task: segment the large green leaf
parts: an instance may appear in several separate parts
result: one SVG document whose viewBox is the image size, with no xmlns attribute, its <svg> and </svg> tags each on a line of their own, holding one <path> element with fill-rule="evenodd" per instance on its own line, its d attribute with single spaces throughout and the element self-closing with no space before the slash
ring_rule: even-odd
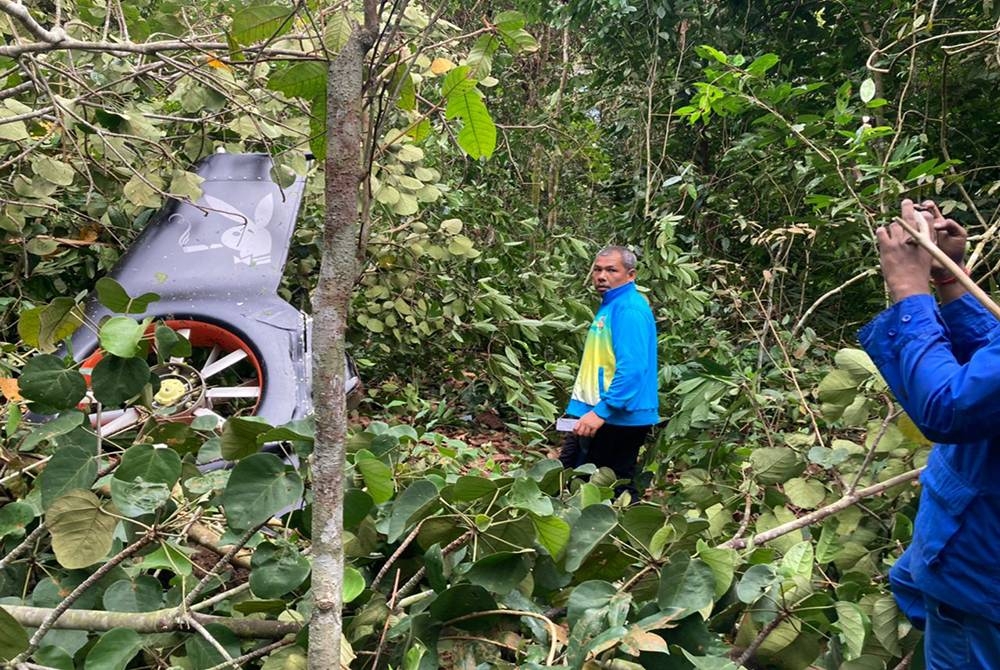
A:
<svg viewBox="0 0 1000 670">
<path fill-rule="evenodd" d="M 97 444 L 95 439 L 90 445 L 83 443 L 75 443 L 63 446 L 55 452 L 44 470 L 39 477 L 38 484 L 41 494 L 42 508 L 48 510 L 53 503 L 68 492 L 81 489 L 89 489 L 94 483 L 97 473 Z M 85 432 L 80 427 L 79 432 Z"/>
<path fill-rule="evenodd" d="M 384 463 L 367 450 L 361 450 L 355 456 L 355 467 L 361 474 L 369 493 L 376 504 L 381 504 L 392 498 L 394 491 L 394 484 L 391 468 Z"/>
<path fill-rule="evenodd" d="M 107 588 L 102 597 L 104 608 L 109 611 L 126 612 L 149 612 L 161 608 L 163 603 L 163 587 L 157 579 L 149 575 L 138 575 L 132 577 L 116 581 Z"/>
<path fill-rule="evenodd" d="M 570 540 L 566 549 L 565 566 L 568 571 L 574 572 L 581 566 L 583 562 L 598 545 L 617 525 L 617 516 L 611 508 L 605 505 L 590 505 L 582 511 L 579 517 L 571 526 Z"/>
<path fill-rule="evenodd" d="M 727 592 L 732 583 L 739 558 L 737 553 L 734 549 L 716 548 L 711 547 L 699 538 L 697 545 L 698 557 L 712 570 L 715 581 L 715 599 L 719 598 Z"/>
<path fill-rule="evenodd" d="M 363 575 L 355 568 L 347 565 L 344 570 L 342 596 L 345 604 L 350 602 L 357 598 L 364 591 L 365 585 L 365 580 Z"/>
<path fill-rule="evenodd" d="M 449 96 L 446 108 L 446 118 L 451 119 L 457 118 L 462 121 L 462 125 L 457 136 L 458 146 L 471 157 L 475 159 L 491 157 L 496 147 L 496 126 L 485 105 L 478 90 L 474 88 L 461 94 L 453 94 Z"/>
<path fill-rule="evenodd" d="M 452 500 L 458 502 L 462 502 L 473 501 L 494 493 L 497 489 L 496 483 L 483 477 L 465 475 L 461 475 L 453 486 L 451 494 Z"/>
<path fill-rule="evenodd" d="M 210 668 L 225 662 L 225 660 L 218 650 L 203 637 L 199 635 L 188 636 L 185 646 L 189 663 L 191 668 Z M 212 623 L 205 626 L 210 635 L 224 648 L 231 657 L 238 657 L 241 653 L 241 647 L 240 640 L 226 626 L 216 623 Z"/>
<path fill-rule="evenodd" d="M 276 456 L 269 453 L 258 453 L 241 460 L 233 469 L 221 498 L 227 520 L 233 528 L 243 529 L 263 523 L 275 515 L 300 503 L 303 491 L 303 484 L 299 475 Z"/>
<path fill-rule="evenodd" d="M 387 541 L 391 543 L 396 542 L 407 530 L 413 521 L 428 514 L 440 505 L 437 487 L 430 481 L 423 478 L 414 482 L 397 497 L 392 506 L 387 533 Z"/>
<path fill-rule="evenodd" d="M 552 558 L 558 560 L 569 542 L 571 529 L 569 524 L 564 520 L 555 516 L 543 516 L 531 515 L 531 519 L 536 531 L 539 543 L 543 546 Z"/>
<path fill-rule="evenodd" d="M 470 613 L 497 609 L 497 603 L 491 594 L 481 586 L 470 584 L 460 584 L 450 588 L 436 597 L 430 608 L 430 613 L 436 621 L 446 622 Z"/>
<path fill-rule="evenodd" d="M 770 564 L 758 564 L 750 567 L 738 582 L 736 592 L 740 601 L 747 604 L 752 604 L 762 597 L 778 580 L 776 571 Z"/>
<path fill-rule="evenodd" d="M 483 587 L 490 591 L 499 595 L 505 595 L 517 587 L 529 573 L 533 564 L 529 555 L 524 552 L 501 552 L 486 556 L 475 562 L 466 574 L 466 578 L 472 583 Z"/>
<path fill-rule="evenodd" d="M 154 331 L 154 340 L 158 363 L 163 364 L 172 357 L 186 357 L 191 355 L 192 351 L 191 345 L 189 340 L 179 334 L 173 329 L 161 323 L 157 325 Z"/>
<path fill-rule="evenodd" d="M 25 629 L 0 605 L 0 660 L 9 661 L 29 647 L 29 638 Z"/>
<path fill-rule="evenodd" d="M 50 354 L 42 354 L 33 357 L 23 366 L 19 383 L 19 389 L 22 396 L 55 411 L 74 409 L 83 398 L 87 390 L 85 380 L 79 372 L 66 366 L 62 359 Z"/>
<path fill-rule="evenodd" d="M 62 413 L 54 419 L 33 428 L 31 432 L 23 441 L 20 448 L 24 451 L 30 450 L 42 442 L 51 440 L 56 441 L 61 436 L 71 433 L 81 426 L 86 417 L 82 412 L 73 410 Z"/>
<path fill-rule="evenodd" d="M 805 464 L 795 451 L 787 447 L 765 447 L 756 449 L 750 455 L 750 462 L 753 468 L 754 475 L 758 482 L 769 484 L 784 482 L 802 473 L 805 468 Z"/>
<path fill-rule="evenodd" d="M 291 66 L 273 71 L 268 80 L 267 85 L 269 89 L 279 91 L 288 97 L 296 97 L 308 100 L 324 95 L 326 91 L 327 71 L 325 64 L 318 61 L 303 61 L 291 65 Z"/>
<path fill-rule="evenodd" d="M 150 322 L 147 320 L 139 322 L 129 317 L 121 316 L 115 316 L 104 322 L 99 329 L 99 338 L 101 347 L 107 352 L 125 358 L 136 356 L 140 351 L 140 343 Z"/>
<path fill-rule="evenodd" d="M 661 610 L 675 608 L 691 612 L 700 611 L 710 606 L 715 599 L 715 576 L 710 566 L 701 560 L 679 552 L 671 556 L 668 563 L 661 571 L 657 601 Z"/>
<path fill-rule="evenodd" d="M 609 582 L 602 580 L 590 580 L 582 583 L 574 588 L 567 602 L 567 620 L 572 627 L 584 619 L 585 615 L 591 612 L 598 612 L 605 610 L 602 615 L 606 614 L 606 610 L 614 597 L 620 590 Z"/>
<path fill-rule="evenodd" d="M 49 353 L 55 350 L 58 343 L 69 337 L 83 322 L 82 310 L 74 299 L 61 297 L 55 299 L 48 305 L 23 311 L 20 315 L 18 323 L 18 333 L 26 343 L 37 348 L 44 353 Z"/>
<path fill-rule="evenodd" d="M 239 45 L 249 45 L 267 39 L 273 39 L 287 33 L 293 26 L 293 13 L 287 6 L 273 5 L 253 5 L 233 14 L 232 18 L 231 35 Z"/>
<path fill-rule="evenodd" d="M 107 407 L 117 407 L 122 405 L 130 398 L 139 394 L 149 381 L 150 371 L 148 364 L 142 358 L 122 358 L 111 353 L 102 357 L 93 370 L 91 381 L 92 390 L 96 399 Z"/>
<path fill-rule="evenodd" d="M 265 542 L 256 547 L 251 561 L 250 586 L 254 594 L 262 598 L 279 598 L 299 587 L 310 573 L 310 562 L 295 546 L 286 542 L 279 543 Z"/>
<path fill-rule="evenodd" d="M 846 649 L 845 660 L 852 660 L 861 656 L 867 635 L 867 618 L 857 604 L 844 601 L 839 601 L 834 605 L 838 616 L 836 625 L 839 630 Z"/>
<path fill-rule="evenodd" d="M 135 518 L 155 511 L 165 504 L 170 499 L 171 491 L 169 487 L 159 482 L 148 482 L 140 480 L 129 481 L 113 478 L 110 483 L 111 498 L 121 514 L 126 517 Z"/>
<path fill-rule="evenodd" d="M 900 612 L 893 597 L 888 595 L 879 598 L 872 604 L 871 619 L 872 631 L 875 637 L 885 650 L 897 657 L 902 655 L 902 649 L 899 637 Z"/>
<path fill-rule="evenodd" d="M 643 547 L 648 549 L 655 533 L 663 527 L 666 522 L 666 516 L 660 508 L 649 505 L 637 505 L 626 510 L 621 519 L 622 528 L 636 541 Z"/>
<path fill-rule="evenodd" d="M 118 282 L 109 277 L 103 277 L 95 283 L 95 288 L 99 302 L 113 312 L 120 314 L 139 314 L 144 313 L 152 302 L 159 300 L 160 296 L 154 293 L 146 293 L 133 299 Z"/>
<path fill-rule="evenodd" d="M 118 522 L 117 518 L 106 511 L 101 501 L 90 491 L 77 490 L 69 492 L 53 502 L 46 512 L 45 520 L 52 537 L 52 546 L 57 559 L 62 566 L 71 569 L 87 567 L 105 558 L 111 548 L 114 530 Z"/>
<path fill-rule="evenodd" d="M 222 455 L 225 459 L 235 461 L 259 452 L 260 448 L 257 437 L 273 429 L 262 417 L 248 416 L 250 417 L 232 417 L 223 426 L 221 438 L 221 445 Z"/>
<path fill-rule="evenodd" d="M 508 502 L 513 507 L 528 511 L 540 517 L 551 516 L 554 510 L 551 498 L 543 493 L 536 482 L 532 479 L 525 477 L 521 477 L 515 480 L 508 495 Z"/>
<path fill-rule="evenodd" d="M 125 481 L 137 480 L 161 483 L 171 488 L 179 479 L 182 468 L 180 456 L 172 449 L 145 444 L 137 444 L 126 450 L 115 473 L 115 478 Z"/>
<path fill-rule="evenodd" d="M 0 507 L 0 540 L 7 536 L 19 537 L 24 535 L 26 527 L 35 517 L 34 509 L 30 505 L 20 502 L 9 502 Z"/>
</svg>

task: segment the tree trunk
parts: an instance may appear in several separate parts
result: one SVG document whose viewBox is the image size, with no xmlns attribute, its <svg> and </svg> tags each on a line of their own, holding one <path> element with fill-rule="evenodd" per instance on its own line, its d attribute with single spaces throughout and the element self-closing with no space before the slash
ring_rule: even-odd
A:
<svg viewBox="0 0 1000 670">
<path fill-rule="evenodd" d="M 349 301 L 358 270 L 356 252 L 359 227 L 358 194 L 362 173 L 361 160 L 363 67 L 367 50 L 361 30 L 356 29 L 348 42 L 329 64 L 327 92 L 327 153 L 325 161 L 325 200 L 326 206 L 320 275 L 313 299 L 313 331 L 314 361 L 313 392 L 317 427 L 312 466 L 314 495 L 312 521 L 313 560 L 312 583 L 315 605 L 309 628 L 309 669 L 330 670 L 340 667 L 340 646 L 342 634 L 343 534 L 343 506 L 346 428 L 344 341 Z"/>
</svg>

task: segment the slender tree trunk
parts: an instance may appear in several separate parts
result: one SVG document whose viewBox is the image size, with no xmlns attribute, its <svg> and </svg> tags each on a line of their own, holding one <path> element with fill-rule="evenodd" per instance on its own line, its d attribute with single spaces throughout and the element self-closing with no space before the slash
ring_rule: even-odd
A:
<svg viewBox="0 0 1000 670">
<path fill-rule="evenodd" d="M 346 428 L 344 341 L 349 301 L 358 270 L 356 252 L 359 229 L 358 196 L 362 173 L 361 161 L 363 69 L 367 50 L 362 31 L 356 29 L 348 42 L 329 64 L 327 95 L 327 153 L 325 161 L 325 213 L 322 258 L 319 280 L 313 299 L 314 322 L 313 327 L 314 364 L 313 391 L 317 427 L 312 466 L 314 495 L 312 521 L 313 560 L 312 583 L 315 605 L 309 628 L 309 668 L 313 670 L 331 670 L 341 667 L 343 557 L 343 506 Z"/>
</svg>

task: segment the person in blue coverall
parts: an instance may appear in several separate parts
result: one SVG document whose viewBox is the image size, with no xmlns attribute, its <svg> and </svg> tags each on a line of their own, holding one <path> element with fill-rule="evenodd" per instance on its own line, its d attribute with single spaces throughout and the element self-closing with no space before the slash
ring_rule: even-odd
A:
<svg viewBox="0 0 1000 670">
<path fill-rule="evenodd" d="M 893 304 L 860 330 L 859 338 L 901 405 L 926 437 L 936 442 L 921 478 L 922 489 L 912 542 L 890 571 L 890 585 L 899 607 L 917 628 L 924 629 L 924 654 L 929 670 L 1000 668 L 1000 402 L 1000 323 L 942 268 L 937 266 L 928 252 L 914 242 L 897 222 L 877 229 L 881 267 Z M 913 226 L 935 233 L 939 247 L 961 266 L 966 248 L 966 233 L 956 222 L 944 218 L 934 203 L 927 200 L 920 209 L 909 200 L 902 201 L 901 217 Z M 935 286 L 938 301 L 930 294 L 930 284 Z"/>
<path fill-rule="evenodd" d="M 633 482 L 639 450 L 653 426 L 659 422 L 657 343 L 654 317 L 648 301 L 635 287 L 636 259 L 634 252 L 624 247 L 610 246 L 599 251 L 593 263 L 591 278 L 595 288 L 603 299 L 588 332 L 580 365 L 566 415 L 579 419 L 572 432 L 566 436 L 559 456 L 564 467 L 572 468 L 588 462 L 611 468 L 626 484 L 615 489 L 617 494 L 627 490 L 635 501 L 637 494 Z"/>
</svg>

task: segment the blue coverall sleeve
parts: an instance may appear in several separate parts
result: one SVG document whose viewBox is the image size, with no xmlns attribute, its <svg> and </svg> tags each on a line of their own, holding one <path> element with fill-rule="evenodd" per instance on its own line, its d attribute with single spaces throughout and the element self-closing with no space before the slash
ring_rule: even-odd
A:
<svg viewBox="0 0 1000 670">
<path fill-rule="evenodd" d="M 899 301 L 862 329 L 859 337 L 899 401 L 926 437 L 937 442 L 960 443 L 980 440 L 1000 434 L 1000 404 L 996 400 L 1000 391 L 1000 341 L 994 336 L 998 333 L 995 320 L 976 318 L 960 323 L 961 310 L 968 309 L 969 305 L 956 306 L 948 318 L 955 321 L 955 332 L 950 332 L 932 297 L 928 295 L 917 295 Z M 952 345 L 953 337 L 958 346 L 958 353 Z M 969 357 L 963 363 L 958 356 Z"/>
</svg>

